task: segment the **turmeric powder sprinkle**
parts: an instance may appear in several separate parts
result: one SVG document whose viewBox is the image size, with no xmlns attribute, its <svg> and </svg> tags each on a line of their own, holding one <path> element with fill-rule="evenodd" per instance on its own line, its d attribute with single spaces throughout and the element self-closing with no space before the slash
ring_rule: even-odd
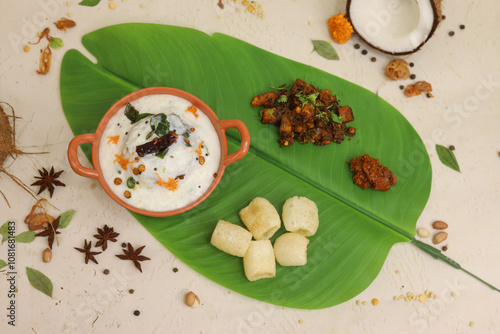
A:
<svg viewBox="0 0 500 334">
<path fill-rule="evenodd" d="M 178 180 L 175 179 L 171 177 L 168 178 L 168 181 L 162 181 L 161 177 L 156 173 L 159 179 L 159 181 L 156 181 L 156 184 L 166 187 L 169 191 L 173 191 L 177 190 L 178 186 Z"/>
<path fill-rule="evenodd" d="M 350 39 L 353 32 L 353 27 L 343 13 L 340 13 L 329 18 L 327 22 L 328 24 L 330 34 L 333 40 L 341 44 L 345 43 Z"/>
<path fill-rule="evenodd" d="M 108 138 L 108 145 L 109 143 L 116 144 L 117 144 L 120 136 L 118 135 L 114 135 L 116 136 L 110 136 L 106 137 Z"/>
<path fill-rule="evenodd" d="M 127 170 L 127 166 L 130 162 L 131 163 L 128 158 L 125 159 L 123 155 L 123 149 L 120 155 L 115 154 L 116 159 L 113 162 L 113 163 L 118 162 L 122 169 Z"/>
</svg>

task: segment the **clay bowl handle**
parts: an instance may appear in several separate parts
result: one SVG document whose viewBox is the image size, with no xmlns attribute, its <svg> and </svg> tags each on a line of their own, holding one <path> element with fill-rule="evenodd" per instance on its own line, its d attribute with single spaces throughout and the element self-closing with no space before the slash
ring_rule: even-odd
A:
<svg viewBox="0 0 500 334">
<path fill-rule="evenodd" d="M 223 165 L 227 166 L 242 159 L 245 156 L 249 149 L 250 143 L 250 135 L 248 129 L 245 124 L 241 121 L 236 119 L 231 119 L 229 120 L 221 120 L 219 123 L 221 128 L 224 130 L 231 128 L 235 129 L 239 132 L 241 137 L 241 141 L 240 148 L 235 152 L 225 157 L 223 161 Z"/>
<path fill-rule="evenodd" d="M 71 168 L 79 175 L 95 179 L 99 179 L 99 173 L 95 169 L 91 169 L 83 167 L 80 163 L 78 159 L 77 150 L 80 145 L 84 144 L 89 143 L 93 144 L 97 138 L 96 134 L 93 133 L 89 134 L 85 134 L 79 135 L 73 138 L 70 142 L 68 148 L 68 158 Z"/>
</svg>

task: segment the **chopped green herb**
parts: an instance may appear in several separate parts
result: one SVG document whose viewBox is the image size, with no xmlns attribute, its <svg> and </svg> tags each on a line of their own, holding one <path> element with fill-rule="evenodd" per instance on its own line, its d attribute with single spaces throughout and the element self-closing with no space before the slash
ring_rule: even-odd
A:
<svg viewBox="0 0 500 334">
<path fill-rule="evenodd" d="M 133 124 L 148 116 L 152 115 L 153 114 L 147 113 L 139 113 L 139 112 L 132 104 L 128 103 L 127 102 L 124 113 L 125 115 L 131 122 Z"/>
<path fill-rule="evenodd" d="M 271 85 L 271 88 L 276 91 L 281 91 L 286 89 L 291 85 L 287 84 L 284 84 L 278 87 L 275 87 Z"/>
<path fill-rule="evenodd" d="M 163 150 L 156 154 L 155 155 L 155 156 L 160 158 L 163 159 L 165 157 L 169 150 L 168 146 L 167 148 L 163 149 Z"/>
<path fill-rule="evenodd" d="M 305 104 L 309 103 L 315 106 L 319 106 L 323 105 L 321 103 L 317 103 L 316 100 L 318 98 L 319 94 L 319 92 L 307 95 L 305 95 L 301 92 L 297 92 L 296 96 L 302 104 L 302 106 L 303 108 Z"/>
<path fill-rule="evenodd" d="M 343 117 L 336 114 L 332 113 L 332 122 L 333 122 L 337 123 L 342 124 L 343 120 Z"/>
<path fill-rule="evenodd" d="M 64 44 L 61 38 L 54 37 L 50 37 L 49 42 L 50 47 L 52 47 L 54 49 L 59 49 L 63 47 L 64 45 Z"/>
<path fill-rule="evenodd" d="M 277 103 L 286 103 L 288 102 L 288 98 L 287 95 L 284 94 L 282 95 L 278 98 Z"/>
<path fill-rule="evenodd" d="M 153 116 L 150 121 L 151 131 L 146 137 L 146 139 L 149 139 L 154 132 L 158 137 L 161 137 L 165 135 L 169 132 L 170 124 L 167 120 L 167 116 L 165 114 L 161 113 Z"/>
</svg>

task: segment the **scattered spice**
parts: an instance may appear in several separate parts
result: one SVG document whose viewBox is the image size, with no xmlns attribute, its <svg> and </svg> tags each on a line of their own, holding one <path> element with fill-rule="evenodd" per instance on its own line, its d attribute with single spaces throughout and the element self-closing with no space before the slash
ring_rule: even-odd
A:
<svg viewBox="0 0 500 334">
<path fill-rule="evenodd" d="M 136 316 L 139 316 L 140 315 L 140 311 L 139 310 L 135 310 L 133 314 Z"/>
<path fill-rule="evenodd" d="M 121 246 L 123 248 L 127 247 L 127 244 L 126 243 L 122 243 Z"/>
<path fill-rule="evenodd" d="M 446 245 L 442 247 L 443 252 L 444 251 L 447 251 L 448 249 L 448 245 Z"/>
<path fill-rule="evenodd" d="M 61 30 L 66 32 L 67 28 L 71 28 L 76 26 L 76 22 L 66 18 L 64 17 L 62 18 L 56 22 L 54 22 L 55 25 L 57 29 Z"/>
<path fill-rule="evenodd" d="M 376 62 L 377 58 L 376 60 L 376 57 L 372 57 L 371 60 L 371 62 Z"/>
<path fill-rule="evenodd" d="M 24 52 L 26 53 L 30 51 L 30 47 L 27 45 L 25 45 L 23 49 Z"/>
<path fill-rule="evenodd" d="M 140 255 L 140 254 L 145 247 L 146 246 L 143 246 L 135 250 L 134 249 L 130 243 L 128 243 L 128 249 L 122 249 L 125 254 L 125 255 L 121 254 L 115 256 L 123 260 L 129 260 L 133 261 L 136 268 L 142 273 L 142 270 L 140 262 L 141 261 L 151 260 L 151 259 L 145 256 Z"/>
<path fill-rule="evenodd" d="M 392 80 L 406 79 L 410 76 L 410 72 L 408 68 L 408 64 L 405 60 L 401 59 L 393 59 L 385 68 L 385 73 L 388 78 Z"/>
<path fill-rule="evenodd" d="M 113 242 L 117 242 L 116 237 L 119 236 L 119 233 L 115 232 L 113 227 L 109 228 L 106 224 L 101 230 L 101 228 L 97 228 L 98 233 L 93 236 L 98 239 L 98 241 L 95 245 L 95 247 L 101 247 L 102 245 L 102 249 L 104 252 L 107 248 L 107 243 L 108 241 Z"/>
<path fill-rule="evenodd" d="M 475 324 L 472 320 L 469 324 L 470 327 L 474 327 Z"/>
<path fill-rule="evenodd" d="M 354 46 L 355 49 L 360 49 L 360 44 L 356 43 Z"/>
<path fill-rule="evenodd" d="M 451 31 L 447 34 L 451 37 L 455 35 L 454 31 Z"/>
<path fill-rule="evenodd" d="M 399 88 L 402 90 L 404 90 L 405 86 L 404 88 L 404 85 L 400 85 Z"/>
<path fill-rule="evenodd" d="M 455 150 L 455 146 L 454 145 L 450 145 L 449 148 L 449 150 L 454 151 Z"/>
<path fill-rule="evenodd" d="M 222 0 L 219 0 L 217 5 L 222 9 L 224 9 L 224 3 L 223 5 Z"/>
<path fill-rule="evenodd" d="M 117 6 L 118 5 L 114 2 L 110 2 L 112 3 L 109 3 L 109 8 L 111 9 L 115 9 Z"/>
<path fill-rule="evenodd" d="M 410 77 L 411 80 L 413 80 L 417 77 L 416 76 L 415 74 L 411 74 Z"/>
<path fill-rule="evenodd" d="M 407 292 L 406 295 L 402 294 L 399 296 L 394 296 L 392 300 L 397 301 L 403 300 L 407 302 L 412 301 L 417 301 L 422 302 L 422 303 L 426 301 L 430 298 L 437 299 L 437 295 L 430 291 L 426 290 L 424 293 L 420 294 L 416 294 L 411 292 Z"/>
<path fill-rule="evenodd" d="M 40 176 L 35 176 L 35 179 L 40 179 L 30 186 L 40 186 L 38 193 L 39 194 L 48 188 L 50 194 L 50 198 L 52 198 L 54 190 L 54 186 L 60 186 L 65 187 L 65 184 L 58 180 L 57 180 L 64 171 L 63 170 L 56 172 L 54 171 L 54 167 L 52 166 L 49 173 L 44 167 L 42 170 L 38 170 Z"/>
<path fill-rule="evenodd" d="M 443 230 L 447 228 L 448 228 L 448 224 L 442 221 L 438 221 L 440 220 L 436 221 L 432 224 L 432 225 L 434 229 Z"/>
<path fill-rule="evenodd" d="M 327 22 L 329 29 L 330 34 L 333 40 L 341 44 L 346 43 L 350 39 L 353 32 L 353 28 L 351 24 L 342 12 L 329 18 Z"/>
<path fill-rule="evenodd" d="M 47 226 L 48 223 L 51 223 L 56 219 L 52 216 L 47 214 L 42 206 L 42 202 L 46 202 L 46 199 L 40 199 L 32 208 L 30 212 L 24 221 L 28 226 L 29 230 L 32 231 L 43 229 Z M 38 212 L 40 208 L 44 212 Z"/>
<path fill-rule="evenodd" d="M 409 65 L 410 67 L 414 67 L 414 63 L 412 62 L 410 62 Z"/>
<path fill-rule="evenodd" d="M 463 24 L 458 27 L 462 30 L 466 29 L 465 28 L 465 24 L 464 26 Z"/>
<path fill-rule="evenodd" d="M 138 171 L 142 173 L 143 172 L 144 172 L 146 168 L 145 165 L 141 164 L 140 166 L 139 164 Z"/>
<path fill-rule="evenodd" d="M 442 15 L 441 19 L 444 20 L 446 19 L 446 16 L 444 15 Z"/>
<path fill-rule="evenodd" d="M 131 198 L 131 192 L 127 190 L 124 192 L 124 197 L 128 199 L 129 198 Z"/>
<path fill-rule="evenodd" d="M 120 185 L 122 183 L 122 179 L 117 177 L 117 178 L 114 179 L 114 184 L 116 185 Z"/>
<path fill-rule="evenodd" d="M 178 268 L 175 267 L 172 269 L 174 273 L 178 272 Z"/>
<path fill-rule="evenodd" d="M 371 305 L 377 306 L 379 304 L 379 300 L 377 298 L 373 298 L 371 302 L 373 304 Z"/>
<path fill-rule="evenodd" d="M 366 50 L 362 50 L 361 54 L 364 55 L 365 55 L 369 52 Z"/>
<path fill-rule="evenodd" d="M 417 228 L 417 233 L 420 237 L 425 238 L 429 237 L 430 235 L 430 234 L 429 230 L 428 230 L 424 228 L 419 228 L 418 230 Z"/>
<path fill-rule="evenodd" d="M 110 273 L 109 269 L 104 269 L 103 272 L 104 275 L 108 275 Z"/>
<path fill-rule="evenodd" d="M 52 249 L 53 243 L 55 239 L 55 236 L 61 232 L 57 231 L 58 227 L 59 228 L 60 219 L 60 215 L 59 217 L 55 219 L 52 223 L 48 223 L 44 230 L 36 235 L 38 237 L 48 237 L 48 244 L 50 249 Z"/>
<path fill-rule="evenodd" d="M 136 291 L 133 289 L 129 289 L 128 293 L 129 291 L 129 294 L 132 294 Z"/>
<path fill-rule="evenodd" d="M 386 167 L 378 163 L 380 159 L 372 158 L 367 154 L 363 156 L 354 158 L 349 162 L 350 168 L 354 173 L 353 179 L 354 183 L 365 190 L 369 188 L 376 190 L 386 191 L 396 184 L 397 180 L 396 176 Z"/>
<path fill-rule="evenodd" d="M 425 81 L 419 81 L 414 84 L 412 84 L 408 85 L 404 91 L 404 95 L 408 97 L 416 96 L 421 94 L 424 92 L 431 92 L 432 90 L 432 85 Z"/>
<path fill-rule="evenodd" d="M 92 243 L 91 241 L 87 243 L 87 242 L 86 238 L 84 242 L 84 247 L 83 249 L 81 248 L 74 247 L 76 250 L 82 253 L 85 253 L 85 264 L 88 264 L 89 260 L 93 261 L 94 263 L 98 264 L 98 263 L 94 256 L 99 254 L 102 252 L 93 252 L 91 251 Z"/>
</svg>

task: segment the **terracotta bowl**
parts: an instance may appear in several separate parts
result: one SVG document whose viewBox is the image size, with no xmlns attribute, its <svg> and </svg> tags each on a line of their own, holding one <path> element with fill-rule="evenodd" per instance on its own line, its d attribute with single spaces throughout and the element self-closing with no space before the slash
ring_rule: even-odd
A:
<svg viewBox="0 0 500 334">
<path fill-rule="evenodd" d="M 151 87 L 136 91 L 124 97 L 115 103 L 105 114 L 99 124 L 95 133 L 83 134 L 77 136 L 70 141 L 68 149 L 68 156 L 69 162 L 73 170 L 79 175 L 90 178 L 97 179 L 107 194 L 118 203 L 127 209 L 140 214 L 148 216 L 163 217 L 176 215 L 187 211 L 195 207 L 205 200 L 213 191 L 217 186 L 220 181 L 227 166 L 242 159 L 248 151 L 250 144 L 250 137 L 248 129 L 242 121 L 236 119 L 226 120 L 219 120 L 214 111 L 198 98 L 187 92 L 178 89 L 165 87 Z M 183 98 L 191 103 L 195 106 L 209 118 L 218 135 L 220 145 L 221 157 L 219 167 L 217 172 L 217 176 L 207 191 L 194 202 L 182 208 L 169 211 L 148 211 L 132 206 L 121 199 L 113 192 L 107 183 L 102 174 L 99 158 L 99 148 L 102 135 L 111 117 L 115 115 L 118 111 L 128 103 L 136 100 L 142 97 L 156 94 L 168 94 Z M 94 169 L 86 168 L 81 165 L 78 159 L 77 150 L 79 146 L 88 143 L 92 144 L 92 160 Z M 225 130 L 231 128 L 237 129 L 241 137 L 241 144 L 239 149 L 235 152 L 229 155 L 228 154 L 227 140 Z"/>
</svg>

